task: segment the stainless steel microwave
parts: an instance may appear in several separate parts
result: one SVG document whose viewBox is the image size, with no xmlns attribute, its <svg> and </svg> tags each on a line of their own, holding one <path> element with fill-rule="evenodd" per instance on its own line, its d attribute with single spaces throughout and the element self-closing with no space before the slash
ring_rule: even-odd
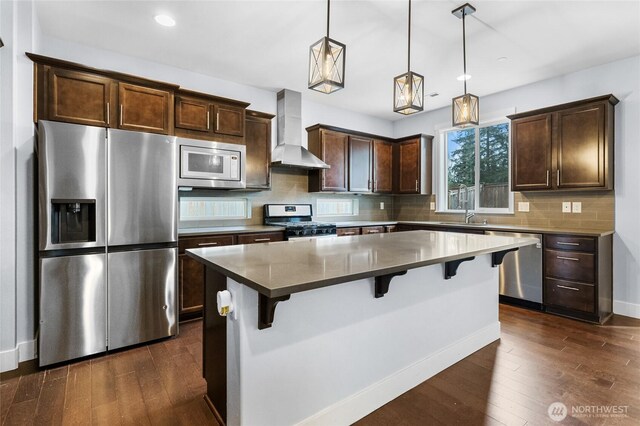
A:
<svg viewBox="0 0 640 426">
<path fill-rule="evenodd" d="M 246 147 L 242 145 L 178 138 L 179 156 L 179 166 L 178 187 L 184 187 L 234 189 L 246 187 Z"/>
</svg>

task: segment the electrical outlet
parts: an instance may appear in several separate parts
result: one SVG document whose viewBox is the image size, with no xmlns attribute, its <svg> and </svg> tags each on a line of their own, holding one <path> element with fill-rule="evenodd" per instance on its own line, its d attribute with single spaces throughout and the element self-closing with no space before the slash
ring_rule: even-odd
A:
<svg viewBox="0 0 640 426">
<path fill-rule="evenodd" d="M 562 212 L 565 213 L 571 213 L 571 202 L 563 202 L 562 205 Z"/>
<path fill-rule="evenodd" d="M 430 210 L 435 211 L 436 207 L 436 203 L 434 202 L 430 202 Z"/>
<path fill-rule="evenodd" d="M 518 211 L 521 212 L 529 212 L 530 210 L 529 206 L 529 202 L 518 202 Z"/>
<path fill-rule="evenodd" d="M 380 210 L 384 210 L 384 202 L 380 202 Z"/>
<path fill-rule="evenodd" d="M 573 202 L 572 205 L 572 212 L 575 213 L 581 213 L 581 202 Z"/>
</svg>

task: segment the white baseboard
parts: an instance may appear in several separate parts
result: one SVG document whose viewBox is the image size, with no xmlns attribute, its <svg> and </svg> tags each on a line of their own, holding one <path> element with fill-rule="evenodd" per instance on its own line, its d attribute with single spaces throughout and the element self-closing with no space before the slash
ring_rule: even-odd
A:
<svg viewBox="0 0 640 426">
<path fill-rule="evenodd" d="M 348 425 L 353 423 L 409 390 L 488 344 L 500 338 L 500 323 L 496 322 L 479 330 L 473 334 L 452 344 L 433 354 L 380 381 L 369 386 L 361 391 L 342 400 L 303 420 L 299 425 Z"/>
<path fill-rule="evenodd" d="M 617 300 L 613 300 L 613 312 L 616 314 L 640 319 L 640 304 L 636 304 Z"/>
<path fill-rule="evenodd" d="M 29 340 L 31 341 L 20 342 L 15 348 L 5 351 L 0 352 L 0 372 L 4 372 L 13 370 L 17 368 L 19 363 L 37 358 L 37 340 Z"/>
</svg>

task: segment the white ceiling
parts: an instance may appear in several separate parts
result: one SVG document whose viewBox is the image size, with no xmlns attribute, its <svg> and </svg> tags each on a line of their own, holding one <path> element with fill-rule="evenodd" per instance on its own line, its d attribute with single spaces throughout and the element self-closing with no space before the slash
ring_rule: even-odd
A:
<svg viewBox="0 0 640 426">
<path fill-rule="evenodd" d="M 38 1 L 35 6 L 43 35 L 72 41 L 274 91 L 285 88 L 304 92 L 311 100 L 392 120 L 402 117 L 392 112 L 393 77 L 406 71 L 407 0 L 334 0 L 331 4 L 331 37 L 347 45 L 346 88 L 327 96 L 307 89 L 308 47 L 323 36 L 326 28 L 326 4 L 325 0 L 279 1 L 237 1 L 84 1 L 80 2 Z M 481 96 L 626 57 L 640 54 L 640 1 L 479 1 L 471 2 L 478 11 L 467 19 L 468 73 L 473 75 L 467 86 L 471 93 Z M 449 106 L 452 97 L 462 94 L 462 83 L 455 78 L 462 73 L 461 22 L 449 12 L 465 1 L 437 1 L 413 0 L 412 70 L 425 76 L 425 93 L 437 92 L 440 96 L 425 99 L 425 110 Z M 170 14 L 178 24 L 172 28 L 160 27 L 152 18 L 159 13 Z"/>
</svg>

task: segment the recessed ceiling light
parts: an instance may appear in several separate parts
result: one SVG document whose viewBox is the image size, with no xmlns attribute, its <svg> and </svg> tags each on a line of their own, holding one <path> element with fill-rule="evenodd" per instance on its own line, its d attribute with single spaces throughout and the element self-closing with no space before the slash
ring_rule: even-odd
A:
<svg viewBox="0 0 640 426">
<path fill-rule="evenodd" d="M 497 60 L 499 62 L 503 62 L 508 60 L 508 57 L 504 56 L 500 57 L 498 57 Z"/>
<path fill-rule="evenodd" d="M 176 25 L 176 23 L 174 19 L 167 15 L 159 14 L 154 17 L 155 21 L 159 24 L 163 26 L 170 27 L 172 27 Z"/>
<path fill-rule="evenodd" d="M 467 74 L 463 74 L 457 77 L 458 82 L 459 81 L 463 81 L 468 80 L 471 78 L 471 75 Z"/>
</svg>

